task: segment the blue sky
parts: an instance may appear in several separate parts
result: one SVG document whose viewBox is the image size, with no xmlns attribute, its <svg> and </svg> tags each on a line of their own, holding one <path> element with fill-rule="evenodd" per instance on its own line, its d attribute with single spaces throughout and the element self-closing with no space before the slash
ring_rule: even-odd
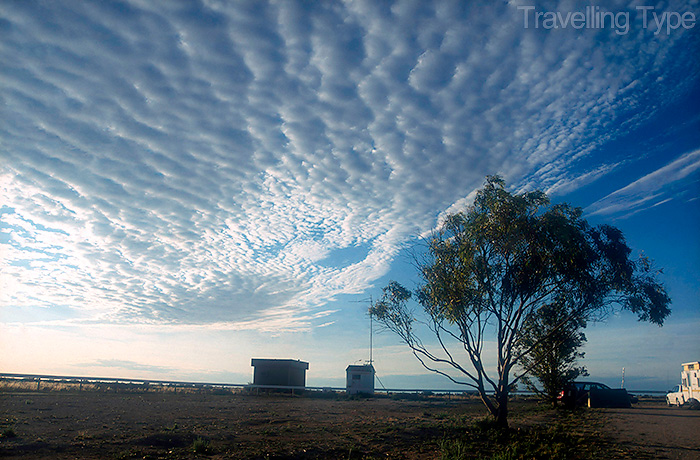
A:
<svg viewBox="0 0 700 460">
<path fill-rule="evenodd" d="M 463 209 L 488 174 L 502 174 L 515 191 L 544 189 L 554 198 L 582 207 L 591 223 L 611 223 L 622 229 L 635 253 L 655 259 L 673 300 L 673 313 L 663 328 L 639 323 L 624 313 L 589 327 L 585 362 L 593 378 L 617 385 L 624 366 L 628 388 L 663 389 L 677 382 L 681 363 L 699 359 L 700 341 L 700 205 L 700 26 L 658 27 L 651 18 L 700 17 L 699 2 L 601 2 L 598 6 L 628 24 L 581 27 L 525 24 L 525 14 L 586 13 L 580 2 L 284 2 L 10 1 L 0 3 L 0 370 L 10 372 L 182 379 L 245 383 L 251 379 L 250 357 L 299 358 L 310 362 L 308 384 L 343 385 L 345 365 L 367 358 L 368 325 L 366 300 L 393 278 L 411 286 L 417 280 L 405 252 L 447 212 Z M 448 386 L 426 374 L 393 336 L 376 334 L 375 363 L 385 386 Z"/>
</svg>

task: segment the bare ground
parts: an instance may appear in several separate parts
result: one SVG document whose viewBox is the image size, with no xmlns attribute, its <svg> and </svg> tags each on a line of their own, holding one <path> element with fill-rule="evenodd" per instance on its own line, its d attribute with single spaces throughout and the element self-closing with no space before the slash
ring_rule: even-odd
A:
<svg viewBox="0 0 700 460">
<path fill-rule="evenodd" d="M 670 459 L 674 460 L 685 459 L 700 459 L 700 411 L 676 407 L 668 407 L 662 402 L 644 402 L 632 409 L 597 409 L 604 421 L 613 440 L 618 443 L 620 450 L 634 452 L 638 458 Z"/>
<path fill-rule="evenodd" d="M 271 395 L 172 393 L 145 392 L 139 393 L 99 392 L 15 392 L 0 393 L 0 457 L 11 459 L 75 459 L 179 459 L 200 458 L 223 459 L 356 459 L 369 458 L 410 459 L 439 459 L 444 449 L 443 441 L 465 435 L 465 427 L 486 416 L 481 402 L 474 398 L 348 399 L 342 396 L 314 397 Z M 570 414 L 541 407 L 532 401 L 517 399 L 512 403 L 512 425 L 516 431 L 557 424 L 575 436 L 579 446 L 572 458 L 658 458 L 683 459 L 700 458 L 697 440 L 700 412 L 666 408 L 658 403 L 643 402 L 633 409 L 610 409 L 584 410 Z M 462 458 L 490 458 L 489 451 L 473 449 Z M 472 440 L 472 447 L 481 446 L 481 440 Z"/>
<path fill-rule="evenodd" d="M 0 445 L 0 457 L 29 459 L 50 458 L 196 458 L 200 457 L 253 459 L 274 458 L 363 458 L 367 457 L 400 458 L 435 458 L 436 440 L 447 426 L 467 414 L 476 417 L 484 416 L 480 402 L 474 400 L 398 401 L 387 398 L 381 399 L 310 398 L 285 395 L 260 396 L 171 393 L 52 393 L 9 393 L 0 396 L 0 419 L 16 436 L 4 439 Z M 194 453 L 193 445 L 198 438 L 209 447 L 200 456 Z"/>
</svg>

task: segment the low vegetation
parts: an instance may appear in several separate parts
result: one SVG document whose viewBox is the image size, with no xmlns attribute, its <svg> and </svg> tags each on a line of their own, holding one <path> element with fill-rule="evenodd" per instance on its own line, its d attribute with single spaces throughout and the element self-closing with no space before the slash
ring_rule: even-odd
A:
<svg viewBox="0 0 700 460">
<path fill-rule="evenodd" d="M 535 459 L 567 460 L 572 459 L 598 459 L 609 449 L 604 437 L 590 429 L 592 424 L 586 424 L 585 430 L 575 427 L 579 418 L 564 414 L 563 418 L 552 410 L 555 421 L 518 429 L 504 429 L 496 425 L 491 418 L 479 420 L 466 428 L 460 436 L 452 438 L 443 438 L 439 444 L 442 460 L 460 460 L 473 459 L 496 460 Z"/>
<path fill-rule="evenodd" d="M 200 454 L 205 454 L 210 453 L 211 449 L 210 442 L 202 437 L 198 437 L 192 444 L 191 448 L 193 453 Z"/>
</svg>

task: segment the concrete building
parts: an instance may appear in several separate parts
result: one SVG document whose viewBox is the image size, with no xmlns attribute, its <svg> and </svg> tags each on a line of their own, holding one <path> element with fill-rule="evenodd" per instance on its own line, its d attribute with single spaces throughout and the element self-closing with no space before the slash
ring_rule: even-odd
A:
<svg viewBox="0 0 700 460">
<path fill-rule="evenodd" d="M 268 385 L 304 387 L 306 371 L 309 367 L 309 363 L 298 360 L 286 359 L 252 359 L 251 364 L 254 368 L 253 385 Z"/>
<path fill-rule="evenodd" d="M 365 365 L 349 365 L 346 370 L 346 390 L 348 394 L 356 394 L 360 393 L 367 394 L 374 394 L 374 386 L 375 368 L 370 364 Z"/>
</svg>

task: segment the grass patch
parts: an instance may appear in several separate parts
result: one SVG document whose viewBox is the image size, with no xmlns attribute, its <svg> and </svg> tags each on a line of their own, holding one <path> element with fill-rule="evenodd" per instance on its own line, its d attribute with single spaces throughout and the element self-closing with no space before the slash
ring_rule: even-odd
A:
<svg viewBox="0 0 700 460">
<path fill-rule="evenodd" d="M 480 459 L 485 460 L 518 460 L 522 459 L 535 460 L 559 460 L 578 459 L 585 460 L 598 458 L 603 441 L 590 434 L 586 434 L 575 430 L 575 420 L 554 421 L 550 424 L 523 429 L 499 429 L 489 417 L 473 422 L 467 426 L 459 437 L 443 438 L 438 444 L 442 460 Z"/>
<path fill-rule="evenodd" d="M 473 451 L 470 443 L 457 439 L 443 439 L 438 443 L 441 453 L 441 460 L 459 460 L 468 458 L 468 456 Z"/>
<path fill-rule="evenodd" d="M 192 452 L 199 454 L 207 454 L 211 452 L 211 446 L 209 441 L 201 437 L 197 437 L 193 442 L 191 448 Z"/>
</svg>

